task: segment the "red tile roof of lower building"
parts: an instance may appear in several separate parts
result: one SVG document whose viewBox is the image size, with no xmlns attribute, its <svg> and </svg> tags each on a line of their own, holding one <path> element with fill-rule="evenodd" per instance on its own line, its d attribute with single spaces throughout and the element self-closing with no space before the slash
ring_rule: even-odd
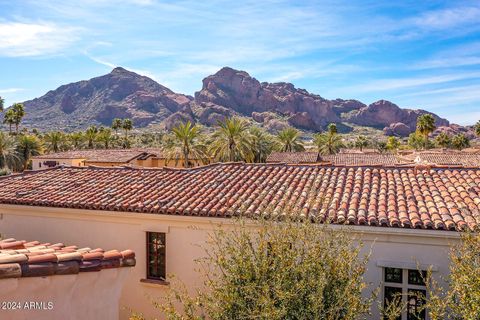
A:
<svg viewBox="0 0 480 320">
<path fill-rule="evenodd" d="M 480 167 L 480 154 L 471 153 L 449 152 L 440 153 L 430 152 L 420 152 L 411 156 L 415 157 L 415 162 L 420 163 L 426 164 L 449 165 L 455 165 L 469 167 Z"/>
<path fill-rule="evenodd" d="M 266 160 L 267 163 L 279 163 L 279 162 L 292 164 L 311 163 L 315 163 L 319 162 L 319 156 L 318 152 L 311 152 L 305 151 L 307 152 L 274 152 L 269 155 Z"/>
<path fill-rule="evenodd" d="M 12 238 L 8 239 L 0 240 L 0 279 L 26 277 L 42 277 L 56 275 L 77 274 L 80 272 L 100 271 L 104 269 L 135 266 L 136 262 L 135 257 L 135 253 L 131 250 L 126 250 L 122 251 L 114 250 L 106 251 L 100 248 L 93 249 L 88 247 L 80 248 L 76 246 L 66 246 L 62 243 L 42 243 L 38 241 L 32 241 L 18 240 Z"/>
<path fill-rule="evenodd" d="M 344 166 L 376 166 L 374 165 L 383 166 L 393 166 L 400 163 L 402 161 L 393 154 L 385 153 L 387 154 L 373 153 L 339 153 L 334 155 L 327 155 L 321 156 L 321 161 L 329 162 L 335 165 Z"/>
<path fill-rule="evenodd" d="M 258 164 L 224 163 L 189 169 L 86 168 L 62 167 L 0 178 L 0 203 L 7 204 L 151 213 L 195 216 L 228 217 L 236 215 L 296 215 L 342 224 L 450 230 L 476 229 L 480 224 L 480 170 L 419 167 L 343 167 L 312 165 Z"/>
<path fill-rule="evenodd" d="M 122 163 L 127 163 L 132 160 L 143 156 L 150 155 L 161 159 L 163 155 L 160 149 L 150 148 L 135 148 L 133 149 L 97 149 L 79 150 L 75 150 L 41 155 L 33 157 L 33 159 L 46 159 L 44 160 L 53 159 L 84 159 L 88 162 L 99 162 Z"/>
</svg>

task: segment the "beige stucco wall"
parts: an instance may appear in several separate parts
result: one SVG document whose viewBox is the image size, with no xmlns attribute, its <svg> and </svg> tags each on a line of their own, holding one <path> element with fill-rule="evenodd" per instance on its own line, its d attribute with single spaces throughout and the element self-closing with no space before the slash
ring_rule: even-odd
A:
<svg viewBox="0 0 480 320">
<path fill-rule="evenodd" d="M 208 234 L 217 223 L 231 223 L 228 219 L 160 215 L 120 212 L 110 212 L 55 208 L 38 208 L 23 206 L 0 205 L 0 231 L 4 237 L 12 237 L 57 242 L 61 239 L 67 244 L 71 243 L 83 246 L 124 249 L 129 248 L 136 252 L 137 265 L 130 273 L 121 294 L 120 307 L 129 307 L 142 312 L 149 317 L 156 314 L 147 297 L 158 297 L 167 288 L 163 285 L 143 283 L 139 280 L 146 277 L 146 256 L 145 231 L 166 232 L 167 252 L 167 274 L 173 273 L 191 289 L 200 285 L 202 281 L 194 271 L 195 265 L 193 261 L 203 255 L 203 250 L 199 247 L 206 239 Z M 371 291 L 379 286 L 382 279 L 382 267 L 386 265 L 390 266 L 416 269 L 416 265 L 425 266 L 434 265 L 436 277 L 448 274 L 448 245 L 458 240 L 458 233 L 452 232 L 417 230 L 407 230 L 391 228 L 356 227 L 351 230 L 361 235 L 365 244 L 364 251 L 372 249 L 365 280 L 372 284 Z M 120 310 L 121 319 L 127 319 L 128 310 Z M 379 319 L 378 311 L 375 309 L 371 319 Z"/>
<path fill-rule="evenodd" d="M 116 268 L 112 269 L 105 269 L 99 272 L 86 272 L 73 275 L 61 275 L 45 277 L 13 278 L 0 280 L 0 319 L 25 320 L 49 320 L 82 319 L 102 320 L 107 319 L 118 319 L 119 315 L 118 301 L 125 281 L 131 268 Z"/>
<path fill-rule="evenodd" d="M 46 161 L 55 161 L 59 163 L 59 165 L 80 166 L 84 166 L 84 163 L 85 159 L 32 159 L 32 170 L 37 170 L 48 169 L 48 167 L 43 164 Z"/>
</svg>

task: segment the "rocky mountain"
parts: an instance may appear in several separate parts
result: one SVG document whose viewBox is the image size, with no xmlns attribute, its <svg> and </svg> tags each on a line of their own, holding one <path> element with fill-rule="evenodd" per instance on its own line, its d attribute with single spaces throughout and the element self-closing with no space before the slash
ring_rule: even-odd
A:
<svg viewBox="0 0 480 320">
<path fill-rule="evenodd" d="M 39 98 L 24 102 L 26 113 L 24 124 L 29 127 L 35 127 L 41 129 L 49 129 L 53 127 L 64 130 L 71 130 L 79 128 L 84 128 L 92 124 L 110 125 L 113 118 L 131 118 L 134 122 L 135 126 L 142 127 L 154 122 L 160 122 L 176 112 L 189 108 L 192 97 L 174 92 L 151 79 L 118 67 L 108 74 L 88 80 L 64 85 L 52 91 Z"/>
<path fill-rule="evenodd" d="M 406 136 L 415 130 L 416 119 L 423 114 L 428 113 L 433 115 L 440 130 L 451 132 L 463 130 L 460 126 L 452 125 L 446 120 L 424 110 L 403 109 L 389 101 L 381 100 L 368 105 L 356 100 L 329 100 L 288 83 L 274 83 L 260 82 L 246 72 L 224 67 L 216 73 L 203 79 L 202 89 L 195 93 L 195 97 L 174 92 L 151 79 L 118 67 L 108 74 L 88 80 L 64 85 L 38 98 L 24 102 L 27 114 L 24 120 L 24 125 L 45 130 L 58 129 L 71 131 L 93 125 L 110 125 L 113 118 L 131 118 L 137 128 L 152 126 L 170 128 L 180 121 L 188 120 L 212 126 L 226 117 L 236 115 L 247 117 L 271 131 L 280 130 L 288 125 L 311 131 L 322 131 L 329 122 L 342 123 L 341 130 L 348 130 L 350 124 L 382 129 L 386 135 Z"/>
</svg>

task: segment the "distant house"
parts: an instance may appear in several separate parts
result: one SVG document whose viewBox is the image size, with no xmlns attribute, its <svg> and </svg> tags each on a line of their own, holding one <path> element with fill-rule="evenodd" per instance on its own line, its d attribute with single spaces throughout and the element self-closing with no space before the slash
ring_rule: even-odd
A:
<svg viewBox="0 0 480 320">
<path fill-rule="evenodd" d="M 449 166 L 472 167 L 480 168 L 480 154 L 475 153 L 457 152 L 430 152 L 420 152 L 412 154 L 410 158 L 413 158 L 415 163 L 422 164 L 431 164 L 439 166 Z"/>
<path fill-rule="evenodd" d="M 307 164 L 322 163 L 327 165 L 344 166 L 393 166 L 401 164 L 413 164 L 413 161 L 402 159 L 393 154 L 387 153 L 384 154 L 371 152 L 366 153 L 358 152 L 348 152 L 344 151 L 340 153 L 332 155 L 320 155 L 316 152 L 272 152 L 267 158 L 266 163 Z"/>
<path fill-rule="evenodd" d="M 178 161 L 172 160 L 167 160 L 163 153 L 160 149 L 152 148 L 135 148 L 133 149 L 101 149 L 75 150 L 36 156 L 32 158 L 32 170 L 39 170 L 54 167 L 61 165 L 80 166 L 107 166 L 105 167 L 122 166 L 151 167 L 162 167 L 166 166 L 175 167 L 184 167 L 184 162 L 182 158 Z M 193 165 L 199 165 L 200 161 L 192 159 Z"/>
<path fill-rule="evenodd" d="M 61 167 L 0 178 L 0 229 L 8 236 L 20 238 L 31 236 L 47 241 L 62 239 L 84 246 L 95 244 L 105 247 L 130 247 L 137 254 L 137 267 L 132 270 L 121 293 L 120 307 L 130 307 L 149 316 L 156 314 L 147 297 L 161 295 L 169 280 L 168 274 L 174 273 L 191 289 L 202 284 L 202 279 L 194 272 L 196 259 L 203 256 L 204 252 L 197 244 L 205 243 L 213 226 L 221 224 L 228 226 L 232 217 L 241 214 L 279 216 L 286 213 L 332 221 L 331 228 L 342 226 L 351 228 L 351 233 L 362 237 L 366 251 L 372 250 L 364 281 L 372 284 L 372 290 L 379 287 L 381 302 L 397 293 L 420 292 L 425 293 L 425 285 L 417 270 L 431 268 L 439 281 L 449 273 L 449 246 L 459 240 L 459 230 L 474 230 L 480 226 L 480 169 L 452 169 L 423 166 L 397 167 L 265 164 L 247 164 L 231 163 L 211 165 L 192 169 L 175 169 L 171 168 L 149 169 L 133 168 Z M 421 300 L 409 298 L 409 306 L 402 316 L 402 320 L 413 318 L 427 319 L 421 311 Z M 371 319 L 380 319 L 378 306 L 374 304 Z M 128 311 L 121 309 L 121 319 L 128 319 Z"/>
<path fill-rule="evenodd" d="M 34 319 L 44 320 L 83 319 L 118 319 L 120 294 L 131 269 L 136 263 L 134 252 L 130 250 L 120 251 L 115 250 L 105 251 L 100 248 L 66 246 L 62 243 L 47 243 L 36 241 L 19 241 L 12 238 L 0 240 L 0 282 L 1 318 L 21 320 Z"/>
<path fill-rule="evenodd" d="M 269 163 L 278 163 L 299 164 L 309 164 L 316 163 L 320 162 L 320 157 L 318 152 L 304 151 L 306 152 L 273 152 L 267 157 L 266 162 Z"/>
</svg>

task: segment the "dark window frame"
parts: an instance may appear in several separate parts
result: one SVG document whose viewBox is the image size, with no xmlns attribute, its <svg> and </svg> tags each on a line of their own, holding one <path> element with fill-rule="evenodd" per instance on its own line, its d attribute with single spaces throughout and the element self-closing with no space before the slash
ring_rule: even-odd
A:
<svg viewBox="0 0 480 320">
<path fill-rule="evenodd" d="M 166 233 L 158 232 L 146 232 L 146 278 L 151 280 L 155 280 L 166 281 Z M 151 262 L 153 256 L 154 265 L 153 266 L 156 271 L 156 275 L 152 275 L 151 270 Z M 151 246 L 157 246 L 155 253 L 150 251 Z M 162 258 L 164 263 L 159 264 L 158 261 Z M 158 257 L 159 255 L 163 255 L 163 258 Z M 162 243 L 159 245 L 158 240 Z M 152 238 L 153 235 L 156 238 Z M 157 242 L 153 241 L 157 240 Z"/>
</svg>

